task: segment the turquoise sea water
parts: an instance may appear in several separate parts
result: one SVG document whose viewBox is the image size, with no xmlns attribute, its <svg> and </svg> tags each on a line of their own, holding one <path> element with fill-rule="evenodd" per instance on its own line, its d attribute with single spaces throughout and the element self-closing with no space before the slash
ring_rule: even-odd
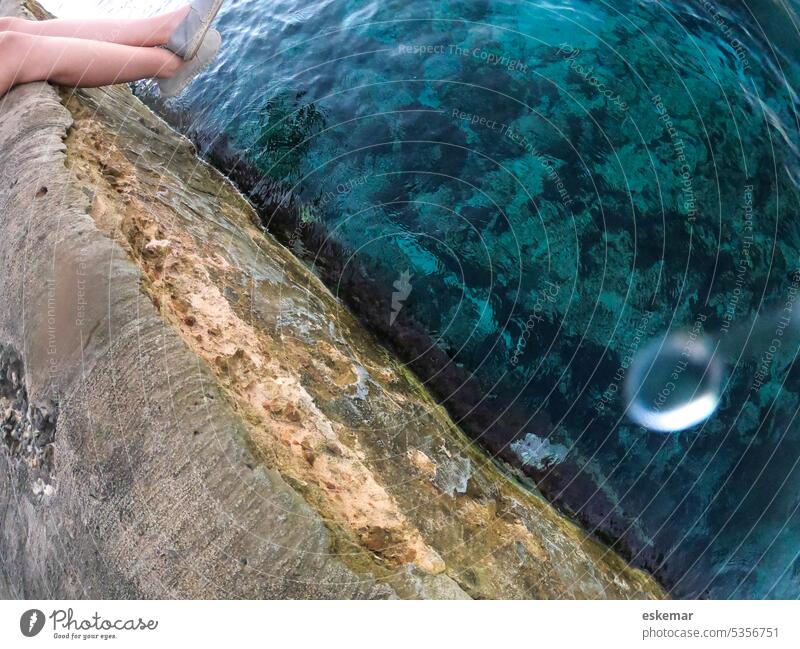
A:
<svg viewBox="0 0 800 649">
<path fill-rule="evenodd" d="M 549 498 L 633 561 L 653 572 L 678 597 L 797 597 L 800 593 L 800 375 L 794 303 L 800 282 L 800 102 L 800 20 L 795 2 L 625 1 L 504 2 L 500 1 L 237 0 L 228 2 L 217 24 L 226 41 L 220 59 L 178 100 L 161 105 L 146 85 L 138 90 L 196 140 L 203 151 L 249 191 L 268 228 L 289 245 L 421 376 L 469 434 L 490 454 L 526 472 Z M 720 407 L 709 419 L 684 431 L 663 433 L 642 427 L 629 418 L 623 394 L 636 353 L 668 331 L 725 341 Z M 785 309 L 787 325 L 775 319 Z"/>
</svg>

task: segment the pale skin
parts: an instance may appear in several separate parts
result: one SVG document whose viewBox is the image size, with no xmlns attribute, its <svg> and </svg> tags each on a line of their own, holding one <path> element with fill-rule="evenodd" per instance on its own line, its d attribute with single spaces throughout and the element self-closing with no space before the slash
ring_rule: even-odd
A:
<svg viewBox="0 0 800 649">
<path fill-rule="evenodd" d="M 121 19 L 28 21 L 23 19 L 0 17 L 0 97 L 16 85 L 37 81 L 49 81 L 59 85 L 74 87 L 96 87 L 153 78 L 168 78 L 175 74 L 184 63 L 183 59 L 158 46 L 166 44 L 175 28 L 189 10 L 189 5 L 175 11 L 150 18 L 125 20 Z"/>
</svg>

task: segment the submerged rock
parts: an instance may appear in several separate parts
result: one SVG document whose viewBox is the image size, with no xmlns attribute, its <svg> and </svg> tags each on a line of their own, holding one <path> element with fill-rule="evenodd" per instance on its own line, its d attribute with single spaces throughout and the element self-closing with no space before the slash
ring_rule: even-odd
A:
<svg viewBox="0 0 800 649">
<path fill-rule="evenodd" d="M 523 489 L 468 441 L 412 374 L 378 345 L 322 283 L 287 250 L 262 231 L 249 204 L 224 177 L 198 159 L 188 141 L 173 132 L 123 87 L 59 93 L 43 83 L 16 88 L 0 104 L 0 178 L 6 178 L 0 198 L 0 261 L 7 272 L 0 280 L 0 343 L 20 351 L 29 402 L 58 404 L 51 482 L 41 483 L 5 449 L 0 454 L 0 499 L 10 513 L 0 535 L 0 597 L 412 597 L 547 598 L 570 597 L 651 598 L 665 595 L 657 584 L 587 535 L 535 494 Z M 0 14 L 17 13 L 17 2 L 0 0 Z"/>
</svg>

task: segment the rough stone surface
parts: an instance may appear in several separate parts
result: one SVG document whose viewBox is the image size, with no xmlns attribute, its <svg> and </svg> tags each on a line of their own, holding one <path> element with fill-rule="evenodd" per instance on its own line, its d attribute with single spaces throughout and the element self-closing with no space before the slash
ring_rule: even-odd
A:
<svg viewBox="0 0 800 649">
<path fill-rule="evenodd" d="M 418 381 L 380 347 L 302 264 L 257 227 L 251 207 L 222 176 L 196 158 L 190 143 L 172 131 L 122 87 L 60 94 L 46 84 L 30 84 L 0 98 L 0 290 L 0 344 L 19 369 L 15 385 L 0 376 L 0 394 L 23 394 L 33 416 L 27 427 L 45 427 L 42 411 L 56 423 L 47 434 L 47 465 L 10 443 L 0 446 L 0 597 L 232 597 L 627 598 L 664 597 L 654 581 L 590 538 L 538 496 L 522 487 L 471 445 Z M 16 1 L 0 0 L 0 15 L 19 13 Z"/>
</svg>

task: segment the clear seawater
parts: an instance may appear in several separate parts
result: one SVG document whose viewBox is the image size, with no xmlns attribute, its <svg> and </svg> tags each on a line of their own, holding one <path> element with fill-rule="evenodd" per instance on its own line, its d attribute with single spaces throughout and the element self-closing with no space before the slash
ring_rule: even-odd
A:
<svg viewBox="0 0 800 649">
<path fill-rule="evenodd" d="M 800 275 L 800 119 L 800 21 L 797 2 L 614 1 L 390 0 L 228 0 L 217 25 L 225 40 L 221 57 L 179 99 L 160 106 L 214 160 L 248 185 L 268 228 L 292 248 L 420 375 L 473 439 L 488 453 L 528 474 L 548 498 L 681 597 L 792 598 L 800 596 L 800 375 L 797 339 L 789 333 L 770 333 L 772 315 L 794 301 Z M 711 332 L 728 339 L 721 407 L 707 420 L 686 430 L 666 434 L 641 427 L 628 418 L 622 392 L 635 353 L 666 331 Z M 117 14 L 153 13 L 162 3 L 49 1 L 47 5 L 60 14 L 90 7 Z"/>
</svg>

